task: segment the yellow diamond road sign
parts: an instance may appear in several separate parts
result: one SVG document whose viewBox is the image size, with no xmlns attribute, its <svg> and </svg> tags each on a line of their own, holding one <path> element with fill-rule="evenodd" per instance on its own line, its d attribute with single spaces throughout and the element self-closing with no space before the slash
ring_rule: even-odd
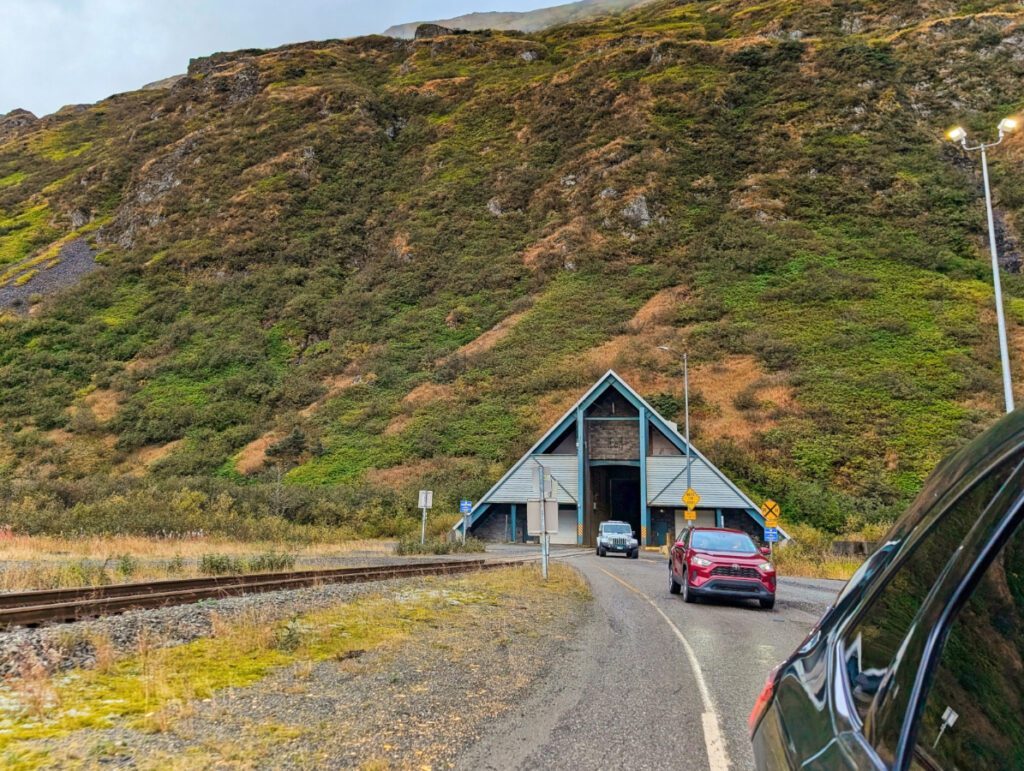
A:
<svg viewBox="0 0 1024 771">
<path fill-rule="evenodd" d="M 763 517 L 765 521 L 765 526 L 771 528 L 777 525 L 780 515 L 780 506 L 774 501 L 769 499 L 762 504 L 761 511 Z"/>
<path fill-rule="evenodd" d="M 682 502 L 692 511 L 701 500 L 700 496 L 693 488 L 689 488 L 682 497 Z"/>
</svg>

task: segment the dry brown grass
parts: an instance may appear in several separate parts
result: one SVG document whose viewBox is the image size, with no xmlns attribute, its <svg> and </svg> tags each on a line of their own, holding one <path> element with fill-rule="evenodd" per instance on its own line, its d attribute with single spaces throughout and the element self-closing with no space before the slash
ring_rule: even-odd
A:
<svg viewBox="0 0 1024 771">
<path fill-rule="evenodd" d="M 831 555 L 820 557 L 814 557 L 803 555 L 797 552 L 787 553 L 787 549 L 781 549 L 776 552 L 774 560 L 780 577 L 823 578 L 827 579 L 848 580 L 862 563 L 860 559 L 852 557 L 842 557 Z"/>
<path fill-rule="evenodd" d="M 116 648 L 113 641 L 107 632 L 96 631 L 89 634 L 88 640 L 93 649 L 94 655 L 94 668 L 101 673 L 108 673 L 112 667 L 117 658 Z"/>
<path fill-rule="evenodd" d="M 793 540 L 776 548 L 773 558 L 781 577 L 785 576 L 848 580 L 863 562 L 862 557 L 838 556 L 831 552 L 832 541 L 836 537 L 807 525 L 798 523 L 787 523 L 784 527 Z M 859 529 L 843 534 L 842 538 L 846 540 L 879 541 L 891 527 L 891 522 L 878 522 L 871 524 L 860 524 Z"/>
<path fill-rule="evenodd" d="M 294 555 L 297 562 L 323 557 L 339 557 L 358 552 L 383 555 L 393 553 L 393 541 L 360 540 L 305 545 L 273 542 L 247 542 L 208 537 L 162 539 L 137 536 L 104 536 L 73 538 L 50 536 L 22 536 L 5 534 L 0 540 L 0 591 L 19 591 L 42 588 L 62 588 L 194 576 L 200 575 L 198 561 L 204 554 L 220 554 L 241 558 L 273 552 Z"/>
<path fill-rule="evenodd" d="M 267 433 L 246 445 L 237 455 L 235 459 L 235 469 L 242 474 L 249 475 L 256 472 L 262 468 L 266 461 L 268 448 L 282 438 L 281 434 L 273 431 Z"/>
<path fill-rule="evenodd" d="M 310 417 L 318 410 L 329 400 L 340 394 L 341 392 L 354 385 L 360 380 L 360 376 L 355 375 L 348 373 L 330 376 L 323 381 L 323 385 L 327 388 L 326 394 L 312 404 L 299 411 L 299 415 L 303 417 Z M 372 380 L 372 375 L 363 378 L 363 381 Z"/>
<path fill-rule="evenodd" d="M 74 538 L 44 535 L 9 535 L 0 540 L 0 560 L 25 560 L 66 561 L 70 559 L 104 560 L 114 555 L 128 554 L 141 558 L 197 557 L 211 552 L 234 555 L 242 555 L 274 551 L 286 551 L 299 557 L 343 555 L 358 551 L 365 551 L 386 554 L 391 552 L 393 544 L 387 541 L 360 539 L 329 544 L 302 545 L 263 541 L 241 541 L 209 536 L 190 538 L 156 538 L 126 535 L 80 537 Z"/>
<path fill-rule="evenodd" d="M 454 355 L 458 356 L 471 357 L 477 356 L 490 350 L 505 338 L 525 315 L 525 311 L 518 313 L 512 314 L 496 324 L 496 325 L 473 340 L 459 348 Z"/>
<path fill-rule="evenodd" d="M 671 325 L 673 316 L 677 308 L 688 300 L 690 296 L 688 287 L 682 286 L 675 286 L 663 290 L 657 293 L 641 307 L 627 325 L 631 331 L 640 331 L 651 326 Z"/>
<path fill-rule="evenodd" d="M 60 697 L 47 666 L 36 654 L 29 652 L 25 656 L 21 664 L 13 691 L 27 713 L 37 720 L 44 719 L 48 713 L 60 705 Z"/>
<path fill-rule="evenodd" d="M 584 217 L 578 217 L 530 246 L 523 252 L 522 259 L 527 268 L 536 269 L 562 265 L 583 247 L 596 248 L 605 242 L 605 238 L 590 228 Z"/>
<path fill-rule="evenodd" d="M 774 414 L 794 409 L 795 404 L 792 390 L 777 377 L 767 375 L 752 356 L 739 355 L 693 369 L 691 376 L 691 386 L 699 389 L 705 400 L 715 408 L 714 413 L 702 419 L 702 435 L 728 438 L 744 444 L 755 429 L 761 431 L 775 424 Z M 758 404 L 757 409 L 739 409 L 736 398 L 745 392 L 749 393 Z"/>
<path fill-rule="evenodd" d="M 161 445 L 151 445 L 140 448 L 127 457 L 123 464 L 123 472 L 133 475 L 143 475 L 153 464 L 172 453 L 181 445 L 183 440 L 178 439 Z"/>
<path fill-rule="evenodd" d="M 212 636 L 229 642 L 243 653 L 254 653 L 269 650 L 275 642 L 275 623 L 264 610 L 258 607 L 252 607 L 228 617 L 215 613 L 211 615 Z"/>
<path fill-rule="evenodd" d="M 116 415 L 120 405 L 120 397 L 118 393 L 110 389 L 97 389 L 84 398 L 84 402 L 92 411 L 96 419 L 101 423 L 105 423 L 112 419 Z"/>
<path fill-rule="evenodd" d="M 425 382 L 416 387 L 403 398 L 403 405 L 415 408 L 430 403 L 441 401 L 451 401 L 454 397 L 454 389 L 451 385 L 429 382 Z"/>
</svg>

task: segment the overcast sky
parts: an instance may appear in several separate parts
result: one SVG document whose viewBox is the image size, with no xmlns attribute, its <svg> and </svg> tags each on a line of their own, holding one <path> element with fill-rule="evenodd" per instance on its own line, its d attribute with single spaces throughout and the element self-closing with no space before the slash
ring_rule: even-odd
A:
<svg viewBox="0 0 1024 771">
<path fill-rule="evenodd" d="M 0 115 L 18 106 L 43 116 L 66 104 L 90 103 L 184 71 L 190 58 L 220 51 L 278 46 L 286 43 L 353 36 L 383 31 L 393 24 L 457 16 L 469 12 L 490 10 L 517 11 L 559 4 L 559 0 L 0 0 Z"/>
</svg>

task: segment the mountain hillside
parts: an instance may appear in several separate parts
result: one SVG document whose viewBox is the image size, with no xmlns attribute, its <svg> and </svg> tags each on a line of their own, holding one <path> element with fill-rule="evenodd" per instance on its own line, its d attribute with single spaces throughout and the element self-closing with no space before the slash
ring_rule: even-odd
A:
<svg viewBox="0 0 1024 771">
<path fill-rule="evenodd" d="M 480 493 L 599 375 L 613 366 L 671 419 L 682 407 L 680 366 L 659 344 L 691 352 L 695 442 L 754 495 L 780 498 L 785 516 L 835 530 L 892 512 L 913 495 L 937 460 L 999 417 L 1001 390 L 977 160 L 942 140 L 943 129 L 960 121 L 980 138 L 1024 102 L 1024 9 L 1014 2 L 727 3 L 655 2 L 617 16 L 530 33 L 471 33 L 413 41 L 374 37 L 218 54 L 192 62 L 184 79 L 37 119 L 21 111 L 0 118 L 0 350 L 0 520 L 45 510 L 52 527 L 66 507 L 102 498 L 124 502 L 124 491 L 214 484 L 231 495 L 262 495 L 283 512 L 299 494 L 345 498 L 354 522 L 365 515 L 399 529 L 420 485 L 436 488 L 441 511 Z M 1024 137 L 1012 135 L 992 156 L 1017 384 L 1024 382 L 1024 288 L 1015 245 L 1024 208 Z M 308 522 L 336 515 L 303 503 Z"/>
<path fill-rule="evenodd" d="M 651 0 L 580 0 L 571 3 L 522 12 L 478 12 L 448 19 L 429 22 L 416 22 L 392 26 L 383 33 L 387 36 L 412 39 L 418 26 L 425 23 L 439 25 L 450 29 L 476 31 L 489 29 L 508 31 L 537 32 L 557 25 L 588 20 L 598 16 L 625 10 Z"/>
</svg>

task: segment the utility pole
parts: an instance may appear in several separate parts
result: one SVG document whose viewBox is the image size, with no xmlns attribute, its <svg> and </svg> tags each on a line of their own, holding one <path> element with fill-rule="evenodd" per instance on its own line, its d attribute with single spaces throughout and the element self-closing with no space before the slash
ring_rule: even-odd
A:
<svg viewBox="0 0 1024 771">
<path fill-rule="evenodd" d="M 692 489 L 692 484 L 690 448 L 690 430 L 689 411 L 688 388 L 688 353 L 683 353 L 684 379 L 684 401 L 685 423 L 686 459 L 687 481 L 687 490 Z"/>
<path fill-rule="evenodd" d="M 1012 387 L 1005 317 L 1003 307 L 1000 270 L 997 248 L 992 201 L 987 162 L 987 149 L 1002 143 L 1006 133 L 1017 129 L 1017 121 L 1013 118 L 1005 118 L 998 124 L 998 139 L 991 143 L 980 143 L 974 146 L 969 146 L 966 131 L 961 127 L 956 127 L 948 132 L 948 138 L 959 143 L 965 151 L 980 150 L 984 191 L 986 204 L 989 245 L 991 257 L 1001 363 L 1005 407 L 1007 414 L 1014 410 L 1014 399 Z"/>
<path fill-rule="evenodd" d="M 690 430 L 688 384 L 688 353 L 684 352 L 682 355 L 684 378 L 684 429 L 686 449 L 685 457 L 687 477 L 687 490 L 692 490 L 692 470 L 690 444 Z M 666 345 L 662 345 L 657 348 L 678 357 L 679 355 L 675 350 Z"/>
</svg>

